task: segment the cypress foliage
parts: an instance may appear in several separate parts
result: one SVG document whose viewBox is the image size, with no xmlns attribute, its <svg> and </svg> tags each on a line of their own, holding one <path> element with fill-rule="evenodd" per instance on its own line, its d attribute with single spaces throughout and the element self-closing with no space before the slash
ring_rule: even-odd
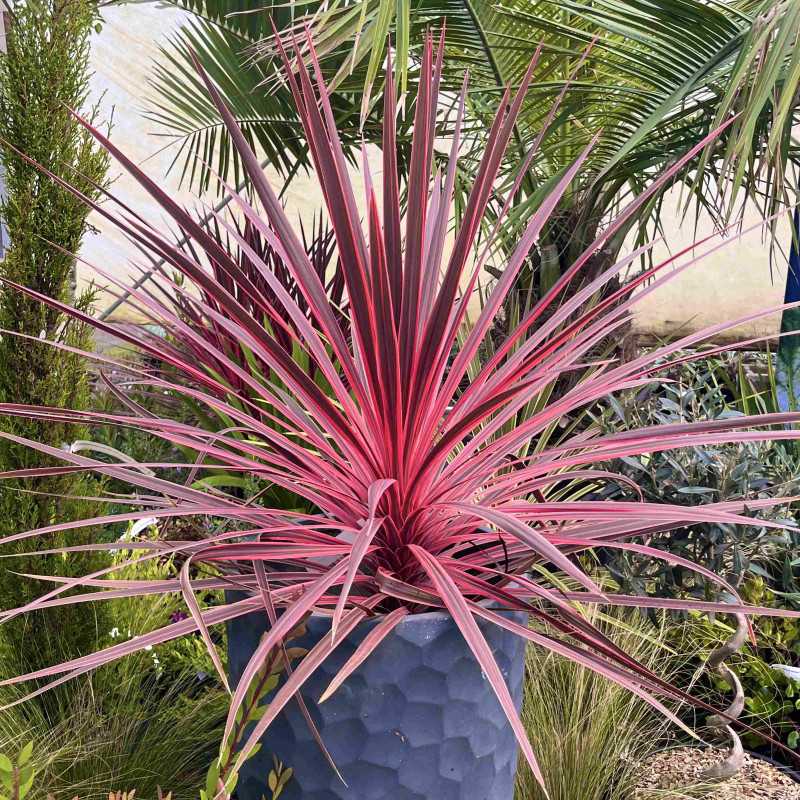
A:
<svg viewBox="0 0 800 800">
<path fill-rule="evenodd" d="M 97 20 L 96 6 L 88 0 L 3 0 L 6 4 L 7 52 L 0 57 L 0 136 L 24 154 L 95 199 L 101 194 L 94 185 L 105 185 L 109 159 L 67 109 L 87 109 L 89 84 L 89 35 Z M 88 207 L 7 146 L 0 147 L 7 197 L 0 210 L 7 227 L 9 244 L 0 271 L 3 278 L 64 301 L 70 300 L 75 260 L 69 253 L 77 253 L 88 228 Z M 47 344 L 43 339 L 87 350 L 93 345 L 90 330 L 49 307 L 7 286 L 0 292 L 0 328 L 33 337 L 33 341 L 9 334 L 0 337 L 0 402 L 87 409 L 90 399 L 90 385 L 85 358 Z M 98 491 L 93 478 L 81 475 L 56 478 L 4 481 L 0 483 L 0 537 L 97 513 L 94 502 L 72 499 Z M 3 645 L 28 668 L 89 650 L 96 640 L 97 610 L 82 604 L 14 620 L 0 629 Z M 0 559 L 0 608 L 11 608 L 32 600 L 53 586 L 12 573 L 50 572 L 62 575 L 81 575 L 100 561 L 97 555 L 62 555 L 47 559 L 19 557 Z M 0 430 L 57 448 L 89 436 L 79 427 L 0 417 Z M 42 466 L 54 462 L 38 451 L 1 439 L 0 471 Z M 31 538 L 6 547 L 4 554 L 54 547 L 87 542 L 92 533 L 81 529 L 70 535 L 59 534 L 41 542 Z M 94 296 L 91 289 L 75 299 L 78 305 L 88 309 Z M 98 108 L 88 109 L 89 120 L 96 120 Z"/>
</svg>

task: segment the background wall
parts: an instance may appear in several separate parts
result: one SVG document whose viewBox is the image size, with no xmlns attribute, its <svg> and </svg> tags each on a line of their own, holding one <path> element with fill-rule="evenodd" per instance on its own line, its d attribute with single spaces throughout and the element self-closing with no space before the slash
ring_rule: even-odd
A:
<svg viewBox="0 0 800 800">
<path fill-rule="evenodd" d="M 200 208 L 196 197 L 186 187 L 180 188 L 180 168 L 168 171 L 178 147 L 157 134 L 157 126 L 145 118 L 143 99 L 153 92 L 148 83 L 152 60 L 180 21 L 183 13 L 145 3 L 105 8 L 103 32 L 94 36 L 92 48 L 94 96 L 102 98 L 106 115 L 113 111 L 112 139 L 180 202 Z M 770 266 L 769 249 L 758 230 L 737 241 L 733 242 L 676 278 L 643 301 L 636 327 L 643 332 L 660 338 L 680 328 L 686 332 L 782 303 L 786 264 L 783 256 Z M 87 237 L 82 256 L 86 261 L 127 283 L 130 276 L 139 275 L 133 265 L 142 261 L 136 249 L 118 232 L 94 216 L 92 220 L 101 233 Z M 680 228 L 676 194 L 665 206 L 674 210 L 664 215 L 665 243 L 657 246 L 657 255 L 677 252 L 712 230 L 710 224 L 701 224 L 696 232 L 691 218 Z M 288 211 L 308 219 L 320 208 L 322 199 L 313 177 L 298 175 L 287 194 Z M 164 227 L 159 209 L 131 177 L 119 176 L 111 190 L 159 227 Z M 780 320 L 775 316 L 734 331 L 735 339 L 777 331 Z M 109 284 L 88 265 L 79 265 L 79 280 Z M 135 310 L 123 305 L 112 318 L 118 321 L 136 321 Z M 381 181 L 377 152 L 369 153 L 376 182 Z M 787 219 L 781 227 L 781 240 L 785 245 L 791 240 Z M 114 300 L 113 296 L 102 297 L 98 307 L 105 308 Z M 758 222 L 758 215 L 750 211 L 747 225 Z M 281 181 L 272 173 L 273 186 L 280 187 Z"/>
<path fill-rule="evenodd" d="M 687 333 L 783 304 L 791 231 L 789 214 L 779 220 L 778 239 L 781 249 L 777 249 L 770 264 L 770 246 L 762 226 L 734 240 L 735 231 L 725 240 L 716 239 L 675 262 L 680 265 L 726 241 L 723 246 L 686 270 L 647 297 L 641 304 L 637 326 L 641 331 L 659 338 L 674 334 L 678 328 Z M 681 227 L 678 210 L 678 189 L 665 202 L 664 224 L 665 228 L 664 242 L 655 247 L 656 256 L 667 257 L 680 251 L 713 232 L 713 225 L 707 220 L 702 220 L 695 230 L 694 219 L 690 216 Z M 736 328 L 721 338 L 732 341 L 775 333 L 780 329 L 780 314 L 774 314 Z M 745 213 L 743 230 L 760 224 L 761 216 L 751 207 Z"/>
</svg>

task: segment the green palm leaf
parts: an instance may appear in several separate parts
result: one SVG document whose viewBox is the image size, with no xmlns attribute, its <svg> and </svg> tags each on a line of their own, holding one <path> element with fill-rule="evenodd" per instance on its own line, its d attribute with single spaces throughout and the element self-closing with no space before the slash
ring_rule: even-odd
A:
<svg viewBox="0 0 800 800">
<path fill-rule="evenodd" d="M 306 163 L 306 147 L 284 87 L 274 79 L 272 27 L 302 36 L 307 23 L 314 37 L 348 153 L 362 140 L 377 141 L 381 122 L 374 114 L 384 85 L 376 79 L 389 42 L 395 43 L 397 83 L 403 89 L 416 69 L 426 29 L 439 30 L 446 19 L 445 87 L 456 90 L 466 69 L 471 70 L 467 133 L 458 184 L 468 188 L 473 149 L 483 146 L 483 130 L 502 86 L 519 82 L 541 40 L 544 48 L 517 127 L 508 174 L 512 174 L 540 130 L 552 104 L 592 41 L 594 45 L 572 79 L 557 116 L 526 176 L 516 214 L 510 214 L 504 236 L 513 238 L 517 224 L 598 130 L 604 131 L 582 177 L 565 196 L 544 239 L 558 250 L 563 265 L 592 238 L 603 218 L 623 199 L 646 190 L 653 175 L 685 154 L 700 139 L 735 114 L 740 117 L 677 176 L 687 187 L 683 202 L 710 214 L 719 225 L 729 219 L 742 197 L 771 212 L 791 199 L 792 184 L 785 181 L 788 165 L 797 161 L 798 147 L 791 130 L 798 118 L 800 0 L 540 0 L 365 0 L 353 2 L 275 4 L 253 14 L 260 0 L 171 0 L 195 16 L 166 50 L 153 79 L 158 106 L 152 115 L 176 141 L 185 174 L 203 189 L 211 177 L 197 155 L 224 175 L 240 169 L 214 109 L 203 99 L 188 55 L 191 50 L 221 88 L 224 97 L 250 139 L 284 176 Z M 656 225 L 661 201 L 657 195 L 609 246 L 618 249 L 631 229 Z"/>
<path fill-rule="evenodd" d="M 189 12 L 192 16 L 161 50 L 150 79 L 154 92 L 147 115 L 158 127 L 168 146 L 174 149 L 173 166 L 182 170 L 182 177 L 202 191 L 217 185 L 212 173 L 217 172 L 228 182 L 237 183 L 244 176 L 237 151 L 233 148 L 218 112 L 202 89 L 192 55 L 216 83 L 227 105 L 235 115 L 251 145 L 285 178 L 308 164 L 307 148 L 289 91 L 277 78 L 272 58 L 257 57 L 257 46 L 273 36 L 272 24 L 285 31 L 292 27 L 304 12 L 312 13 L 319 8 L 318 2 L 296 7 L 280 3 L 265 6 L 262 0 L 170 0 L 169 4 Z M 337 114 L 343 121 L 343 139 L 348 152 L 359 143 L 357 99 L 346 84 L 331 98 Z M 340 48 L 326 60 L 327 67 L 345 60 L 348 49 Z M 368 120 L 366 124 L 379 128 L 379 120 Z"/>
</svg>

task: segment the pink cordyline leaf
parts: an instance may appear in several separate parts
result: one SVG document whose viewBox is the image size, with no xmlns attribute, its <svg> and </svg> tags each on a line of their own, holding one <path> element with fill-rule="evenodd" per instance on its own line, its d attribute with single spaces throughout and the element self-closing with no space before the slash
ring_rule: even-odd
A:
<svg viewBox="0 0 800 800">
<path fill-rule="evenodd" d="M 772 616 L 782 618 L 796 618 L 794 613 L 788 609 L 772 609 L 735 603 L 726 603 L 723 607 L 717 602 L 698 600 L 686 600 L 671 598 L 648 597 L 613 594 L 604 599 L 599 596 L 594 596 L 592 600 L 586 593 L 565 591 L 564 597 L 573 602 L 615 605 L 624 607 L 665 609 L 686 611 L 719 612 L 723 610 L 727 613 L 740 613 Z"/>
<path fill-rule="evenodd" d="M 203 618 L 201 609 L 191 584 L 190 575 L 192 556 L 189 556 L 185 561 L 179 576 L 183 596 L 191 615 L 195 622 L 213 662 L 215 668 L 225 689 L 230 693 L 230 689 L 224 667 L 211 637 L 208 627 Z"/>
<path fill-rule="evenodd" d="M 368 489 L 368 517 L 352 544 L 352 551 L 349 558 L 349 563 L 341 591 L 340 599 L 337 603 L 332 621 L 332 634 L 335 639 L 338 624 L 342 615 L 351 589 L 362 561 L 374 537 L 383 523 L 383 519 L 376 519 L 377 506 L 384 493 L 396 482 L 392 478 L 374 482 Z"/>
<path fill-rule="evenodd" d="M 270 625 L 275 625 L 277 618 L 274 601 L 270 590 L 268 577 L 263 562 L 254 563 L 254 568 L 259 592 L 264 603 Z M 307 704 L 298 690 L 294 696 L 297 701 L 306 722 L 314 737 L 332 768 L 340 779 L 344 782 L 312 718 Z M 290 680 L 294 672 L 284 640 L 280 644 L 280 650 L 287 676 Z"/>
<path fill-rule="evenodd" d="M 465 638 L 497 696 L 526 758 L 538 782 L 544 787 L 544 780 L 537 763 L 523 725 L 516 711 L 509 689 L 489 647 L 475 620 L 466 600 L 459 589 L 439 562 L 423 549 L 413 544 L 408 546 L 425 569 Z"/>
<path fill-rule="evenodd" d="M 517 538 L 529 547 L 531 551 L 539 555 L 544 561 L 548 561 L 558 568 L 578 581 L 591 591 L 602 593 L 588 575 L 579 567 L 571 561 L 552 543 L 532 527 L 520 521 L 519 517 L 504 512 L 498 509 L 486 508 L 479 504 L 462 504 L 454 503 L 452 507 L 466 514 L 471 514 L 476 516 Z"/>
<path fill-rule="evenodd" d="M 400 607 L 386 614 L 383 618 L 368 634 L 322 694 L 318 702 L 321 703 L 328 699 L 344 681 L 374 650 L 395 628 L 409 612 L 406 608 Z"/>
<path fill-rule="evenodd" d="M 31 680 L 79 670 L 87 671 L 134 652 L 144 649 L 149 645 L 159 644 L 197 631 L 197 624 L 193 619 L 189 618 L 152 632 L 107 648 L 99 652 L 27 674 L 22 680 Z M 206 624 L 217 624 L 246 614 L 261 607 L 260 601 L 255 598 L 248 598 L 222 607 L 213 608 L 203 612 Z M 15 678 L 9 678 L 2 681 L 0 685 L 8 685 L 20 682 Z"/>
<path fill-rule="evenodd" d="M 356 608 L 350 610 L 341 621 L 341 636 L 336 640 L 332 631 L 328 632 L 311 650 L 303 659 L 292 675 L 271 700 L 265 714 L 250 733 L 238 756 L 235 768 L 237 770 L 255 746 L 270 723 L 280 712 L 286 704 L 305 682 L 324 661 L 344 640 L 347 634 L 366 616 L 366 612 Z"/>
<path fill-rule="evenodd" d="M 449 255 L 445 254 L 467 93 L 441 101 L 442 44 L 428 35 L 422 59 L 403 220 L 396 150 L 395 90 L 390 62 L 384 99 L 383 194 L 377 197 L 365 164 L 366 215 L 359 210 L 317 57 L 307 32 L 297 25 L 308 59 L 290 59 L 275 37 L 326 205 L 309 239 L 295 228 L 211 79 L 197 67 L 253 185 L 257 205 L 229 188 L 236 214 L 213 214 L 203 226 L 94 127 L 81 122 L 136 180 L 189 242 L 181 247 L 112 195 L 101 205 L 42 170 L 129 238 L 151 262 L 165 262 L 148 284 L 131 288 L 129 301 L 169 337 L 128 332 L 12 282 L 6 284 L 122 341 L 165 367 L 160 371 L 108 355 L 93 356 L 103 367 L 102 380 L 123 409 L 119 413 L 0 405 L 6 416 L 142 431 L 182 449 L 189 477 L 181 484 L 159 476 L 174 463 L 112 464 L 1 433 L 8 441 L 35 448 L 55 465 L 7 472 L 0 479 L 9 481 L 93 471 L 135 486 L 142 508 L 15 533 L 0 545 L 69 530 L 154 518 L 168 529 L 171 520 L 192 519 L 205 534 L 201 541 L 126 541 L 127 560 L 78 578 L 36 577 L 56 586 L 21 608 L 0 610 L 0 619 L 72 603 L 183 592 L 192 617 L 92 655 L 5 681 L 51 680 L 33 694 L 146 646 L 199 632 L 216 661 L 210 627 L 263 608 L 270 622 L 236 689 L 225 728 L 230 733 L 243 698 L 266 658 L 309 611 L 330 616 L 332 629 L 293 670 L 238 756 L 240 762 L 282 708 L 355 626 L 368 616 L 383 615 L 323 694 L 327 699 L 409 614 L 445 609 L 452 615 L 489 680 L 535 772 L 541 778 L 508 691 L 475 620 L 479 617 L 615 680 L 670 716 L 656 696 L 691 700 L 624 652 L 579 614 L 581 604 L 799 616 L 799 612 L 749 607 L 736 603 L 605 595 L 603 580 L 586 575 L 575 556 L 590 547 L 616 547 L 667 560 L 671 557 L 640 540 L 699 522 L 749 524 L 745 511 L 762 511 L 787 500 L 772 498 L 691 507 L 574 500 L 611 477 L 603 464 L 617 457 L 716 443 L 799 439 L 800 413 L 790 413 L 651 427 L 617 434 L 569 433 L 557 444 L 542 438 L 553 426 L 612 395 L 643 386 L 688 358 L 681 352 L 744 322 L 720 323 L 622 363 L 592 355 L 600 343 L 617 335 L 639 301 L 703 257 L 689 247 L 611 291 L 612 283 L 653 246 L 644 245 L 568 295 L 592 257 L 721 130 L 712 131 L 601 230 L 597 238 L 473 373 L 472 367 L 522 269 L 592 147 L 581 154 L 531 214 L 470 332 L 458 337 L 474 288 L 523 178 L 514 181 L 478 254 L 475 248 L 534 68 L 501 98 Z M 208 480 L 243 476 L 293 497 L 286 509 L 245 500 Z M 208 424 L 205 429 L 144 409 L 132 394 L 146 389 L 184 401 Z M 180 560 L 178 579 L 118 581 L 109 572 L 167 555 Z M 457 112 L 447 167 L 435 145 L 437 123 L 452 100 Z M 246 599 L 201 611 L 194 592 L 229 589 L 245 593 Z M 537 564 L 561 571 L 585 591 L 564 591 L 529 572 Z M 580 379 L 565 394 L 549 396 L 556 378 L 577 373 Z M 525 611 L 538 621 L 530 630 L 496 612 Z M 39 553 L 116 550 L 117 544 L 97 543 Z M 102 264 L 92 268 L 121 294 L 127 287 Z M 527 169 L 556 112 L 557 102 L 524 161 Z M 790 306 L 749 314 L 748 323 Z M 202 566 L 212 567 L 214 578 L 198 577 Z M 514 428 L 520 410 L 536 407 Z M 575 496 L 558 488 L 572 480 Z"/>
<path fill-rule="evenodd" d="M 299 623 L 305 614 L 313 610 L 315 603 L 319 600 L 326 589 L 333 585 L 336 580 L 342 577 L 347 566 L 347 560 L 342 560 L 326 574 L 324 578 L 315 582 L 312 587 L 302 594 L 272 626 L 268 634 L 264 636 L 242 673 L 227 719 L 223 741 L 227 741 L 235 723 L 236 713 L 241 706 L 258 670 L 271 650 L 279 644 Z"/>
</svg>

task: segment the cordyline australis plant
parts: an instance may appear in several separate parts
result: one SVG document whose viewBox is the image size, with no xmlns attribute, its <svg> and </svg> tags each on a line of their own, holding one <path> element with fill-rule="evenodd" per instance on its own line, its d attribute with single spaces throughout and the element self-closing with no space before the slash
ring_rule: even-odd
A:
<svg viewBox="0 0 800 800">
<path fill-rule="evenodd" d="M 304 358 L 295 345 L 298 333 L 291 316 L 282 306 L 262 272 L 268 269 L 313 326 L 316 322 L 297 282 L 281 257 L 250 220 L 245 218 L 242 224 L 233 221 L 237 240 L 214 219 L 207 227 L 207 233 L 227 255 L 226 264 L 233 261 L 259 293 L 253 298 L 218 260 L 211 259 L 210 266 L 214 281 L 214 289 L 202 288 L 202 304 L 198 304 L 192 296 L 169 291 L 166 287 L 155 284 L 157 291 L 150 292 L 150 307 L 140 310 L 153 322 L 163 328 L 166 316 L 176 308 L 183 325 L 168 325 L 169 340 L 155 343 L 157 347 L 174 346 L 173 357 L 187 360 L 211 376 L 205 387 L 222 397 L 254 395 L 249 386 L 228 364 L 232 361 L 260 380 L 270 378 L 274 384 L 280 382 L 264 362 L 206 312 L 205 307 L 226 317 L 231 317 L 216 296 L 216 287 L 221 286 L 300 364 L 305 364 L 310 378 L 317 376 L 316 362 Z M 336 309 L 343 335 L 349 338 L 349 327 L 344 298 L 345 280 L 336 251 L 333 232 L 321 217 L 314 220 L 309 237 L 301 226 L 302 241 L 309 261 L 323 284 L 331 305 Z M 274 325 L 267 308 L 281 316 L 282 325 Z M 197 255 L 189 243 L 186 250 L 196 259 Z M 224 358 L 215 357 L 215 353 L 223 353 Z M 197 336 L 207 341 L 199 344 Z"/>
<path fill-rule="evenodd" d="M 34 694 L 141 648 L 200 631 L 226 683 L 208 628 L 262 608 L 272 620 L 233 694 L 225 741 L 262 663 L 313 610 L 331 616 L 331 629 L 294 668 L 238 751 L 237 770 L 269 724 L 355 625 L 371 615 L 384 616 L 327 689 L 329 696 L 406 615 L 443 608 L 452 615 L 501 704 L 535 774 L 541 777 L 508 689 L 476 620 L 490 621 L 620 683 L 680 724 L 657 696 L 684 700 L 688 697 L 620 650 L 574 608 L 580 603 L 797 615 L 791 612 L 756 608 L 733 604 L 605 595 L 574 557 L 596 546 L 629 549 L 692 568 L 691 563 L 632 540 L 700 521 L 747 525 L 743 502 L 724 502 L 692 508 L 636 502 L 548 501 L 548 492 L 566 479 L 593 483 L 608 476 L 594 465 L 615 457 L 722 441 L 795 438 L 800 414 L 772 414 L 648 428 L 610 435 L 575 434 L 554 446 L 533 447 L 557 420 L 611 393 L 641 385 L 681 359 L 669 357 L 733 326 L 717 325 L 624 363 L 585 363 L 594 346 L 624 325 L 635 286 L 645 295 L 661 286 L 666 261 L 599 302 L 589 302 L 647 248 L 637 251 L 568 298 L 563 295 L 587 261 L 642 203 L 708 143 L 704 140 L 625 210 L 509 334 L 463 390 L 459 388 L 537 236 L 588 153 L 574 163 L 534 213 L 473 326 L 451 358 L 490 240 L 474 262 L 473 244 L 531 76 L 502 98 L 450 256 L 444 257 L 466 90 L 461 93 L 448 167 L 432 177 L 442 49 L 428 40 L 421 65 L 404 233 L 395 156 L 394 90 L 390 68 L 384 113 L 383 198 L 376 197 L 365 162 L 367 217 L 363 228 L 314 50 L 309 68 L 282 53 L 330 216 L 346 286 L 350 336 L 343 335 L 340 315 L 269 183 L 210 80 L 203 77 L 246 167 L 266 218 L 234 193 L 239 211 L 279 256 L 303 298 L 290 294 L 236 228 L 220 216 L 216 220 L 254 264 L 269 290 L 266 294 L 215 239 L 97 131 L 92 131 L 193 241 L 190 253 L 174 246 L 130 209 L 91 206 L 202 291 L 198 298 L 162 274 L 163 284 L 215 322 L 224 340 L 239 342 L 278 377 L 281 386 L 256 379 L 214 341 L 200 335 L 141 290 L 133 297 L 193 341 L 204 358 L 221 360 L 255 395 L 235 404 L 224 399 L 208 372 L 168 348 L 141 345 L 183 376 L 181 383 L 139 372 L 159 390 L 178 392 L 230 417 L 231 427 L 211 435 L 190 425 L 154 416 L 130 401 L 130 415 L 5 406 L 1 411 L 18 416 L 137 427 L 197 453 L 196 467 L 249 475 L 297 494 L 316 510 L 314 514 L 260 506 L 214 488 L 160 480 L 156 471 L 175 464 L 114 465 L 26 442 L 67 462 L 62 471 L 92 470 L 129 481 L 141 489 L 142 511 L 91 519 L 92 526 L 121 520 L 198 518 L 207 524 L 203 541 L 129 542 L 143 560 L 176 551 L 186 557 L 179 579 L 153 582 L 113 580 L 102 570 L 80 579 L 57 579 L 59 586 L 3 618 L 55 605 L 153 593 L 184 592 L 191 617 L 80 659 L 13 678 L 11 682 L 50 678 Z M 585 371 L 582 381 L 508 431 L 503 425 L 565 372 Z M 231 586 L 246 590 L 246 598 L 201 611 L 193 592 Z M 529 576 L 536 565 L 563 571 L 578 589 L 564 592 Z M 531 630 L 498 613 L 502 609 L 526 611 L 541 623 Z M 82 523 L 63 523 L 15 535 L 19 539 L 77 527 Z M 324 390 L 295 356 L 314 363 Z M 136 345 L 138 340 L 95 321 L 94 325 Z M 226 280 L 215 280 L 203 266 L 213 261 Z M 250 304 L 261 308 L 271 327 L 256 322 Z M 292 338 L 292 353 L 279 342 L 278 330 Z M 88 316 L 42 297 L 81 319 Z M 196 577 L 204 564 L 213 577 Z"/>
</svg>

